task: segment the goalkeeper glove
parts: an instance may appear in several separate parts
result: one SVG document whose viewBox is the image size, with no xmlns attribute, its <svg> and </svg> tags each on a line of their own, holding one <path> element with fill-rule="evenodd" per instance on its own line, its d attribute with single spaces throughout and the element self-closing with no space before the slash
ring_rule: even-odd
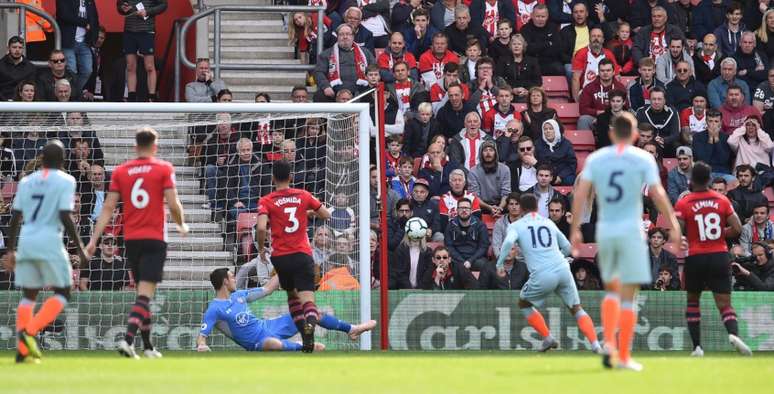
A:
<svg viewBox="0 0 774 394">
<path fill-rule="evenodd" d="M 197 346 L 197 351 L 200 352 L 209 352 L 212 350 L 205 344 L 201 344 Z"/>
</svg>

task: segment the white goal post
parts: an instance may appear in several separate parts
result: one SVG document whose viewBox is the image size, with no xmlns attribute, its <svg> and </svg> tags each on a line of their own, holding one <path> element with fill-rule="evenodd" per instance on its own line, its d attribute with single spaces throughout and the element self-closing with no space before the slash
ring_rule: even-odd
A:
<svg viewBox="0 0 774 394">
<path fill-rule="evenodd" d="M 369 208 L 370 204 L 370 184 L 369 180 L 370 148 L 369 105 L 365 103 L 184 103 L 155 102 L 151 103 L 114 103 L 0 102 L 0 131 L 8 132 L 8 123 L 21 132 L 31 128 L 24 121 L 26 113 L 53 114 L 60 119 L 64 114 L 76 112 L 92 115 L 103 114 L 106 119 L 119 113 L 123 130 L 145 126 L 154 126 L 153 122 L 143 122 L 143 115 L 150 119 L 149 114 L 177 114 L 178 118 L 184 119 L 183 114 L 207 114 L 213 118 L 218 113 L 247 114 L 257 117 L 278 115 L 277 120 L 283 116 L 296 118 L 325 117 L 336 120 L 336 116 L 347 115 L 351 125 L 350 129 L 357 128 L 355 136 L 354 159 L 358 164 L 350 163 L 358 172 L 357 177 L 352 177 L 351 183 L 357 183 L 357 195 L 358 212 L 355 216 L 357 230 L 349 235 L 359 246 L 351 254 L 359 256 L 357 277 L 360 283 L 359 298 L 359 321 L 371 320 L 371 268 L 369 243 L 371 232 Z M 359 346 L 360 350 L 370 350 L 372 342 L 370 333 L 365 333 L 360 339 Z M 46 130 L 52 130 L 61 132 L 68 127 L 46 126 Z M 167 122 L 165 127 L 176 126 Z M 122 149 L 130 151 L 131 147 L 127 146 Z M 165 159 L 164 155 L 160 154 L 159 159 Z M 170 237 L 175 232 L 170 228 Z M 102 129 L 109 127 L 102 123 Z M 354 191 L 354 184 L 349 187 Z"/>
</svg>

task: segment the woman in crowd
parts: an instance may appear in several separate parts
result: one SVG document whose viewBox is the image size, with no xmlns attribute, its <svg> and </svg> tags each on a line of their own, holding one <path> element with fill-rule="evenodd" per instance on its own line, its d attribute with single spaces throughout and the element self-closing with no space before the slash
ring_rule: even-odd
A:
<svg viewBox="0 0 774 394">
<path fill-rule="evenodd" d="M 542 85 L 542 76 L 539 64 L 537 59 L 526 55 L 527 42 L 521 34 L 514 34 L 511 39 L 510 43 L 512 56 L 501 58 L 496 66 L 496 71 L 495 75 L 502 77 L 513 88 L 514 98 L 514 102 L 526 102 L 530 88 Z"/>
<path fill-rule="evenodd" d="M 543 164 L 547 164 L 553 167 L 555 172 L 555 178 L 552 184 L 563 186 L 572 186 L 576 179 L 577 159 L 572 144 L 566 139 L 562 138 L 559 125 L 556 120 L 550 119 L 544 122 L 542 126 L 542 138 L 536 139 L 535 144 L 536 157 L 539 163 Z"/>
<path fill-rule="evenodd" d="M 432 265 L 432 251 L 427 245 L 426 238 L 412 239 L 406 234 L 396 250 L 392 252 L 389 262 L 389 289 L 417 289 L 421 287 L 421 282 L 426 270 L 431 269 Z M 431 230 L 428 230 L 429 237 Z"/>
<path fill-rule="evenodd" d="M 544 89 L 538 85 L 529 89 L 529 97 L 527 109 L 521 112 L 525 135 L 527 135 L 534 140 L 540 137 L 541 133 L 541 127 L 546 120 L 553 119 L 558 121 L 557 111 L 552 108 L 548 107 L 548 99 Z"/>
</svg>

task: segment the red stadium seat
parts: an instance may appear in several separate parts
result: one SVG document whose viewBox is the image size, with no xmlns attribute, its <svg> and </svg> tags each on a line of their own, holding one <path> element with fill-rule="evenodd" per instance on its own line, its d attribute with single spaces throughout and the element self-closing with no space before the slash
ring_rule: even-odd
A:
<svg viewBox="0 0 774 394">
<path fill-rule="evenodd" d="M 576 174 L 580 174 L 584 166 L 586 160 L 590 152 L 582 151 L 578 151 L 580 152 L 576 152 L 577 166 L 576 170 Z"/>
<path fill-rule="evenodd" d="M 586 260 L 595 261 L 596 256 L 597 252 L 597 245 L 593 243 L 585 243 L 580 246 L 579 251 L 577 258 Z"/>
<path fill-rule="evenodd" d="M 677 159 L 670 159 L 664 158 L 666 159 L 662 159 L 662 163 L 667 172 L 671 170 L 676 167 L 678 163 Z"/>
<path fill-rule="evenodd" d="M 548 105 L 551 108 L 555 109 L 560 120 L 562 124 L 566 127 L 573 127 L 573 128 L 577 125 L 577 121 L 580 115 L 579 112 L 579 107 L 578 103 L 565 103 L 549 102 Z"/>
<path fill-rule="evenodd" d="M 0 193 L 2 197 L 5 202 L 10 202 L 12 201 L 17 189 L 17 183 L 13 181 L 3 183 L 2 189 L 0 189 Z"/>
<path fill-rule="evenodd" d="M 566 195 L 570 194 L 573 190 L 573 187 L 571 186 L 554 186 L 554 190 L 566 196 Z"/>
<path fill-rule="evenodd" d="M 496 220 L 493 215 L 487 214 L 482 214 L 482 220 L 483 222 L 486 226 L 490 237 L 492 235 Z"/>
<path fill-rule="evenodd" d="M 514 103 L 513 106 L 516 112 L 521 112 L 527 109 L 527 104 L 525 103 Z"/>
<path fill-rule="evenodd" d="M 439 247 L 444 245 L 443 242 L 429 242 L 428 241 L 427 246 L 430 250 L 434 250 Z"/>
<path fill-rule="evenodd" d="M 551 99 L 556 98 L 562 98 L 566 100 L 570 100 L 570 91 L 566 77 L 562 76 L 542 76 L 542 86 L 546 93 L 547 97 Z"/>
<path fill-rule="evenodd" d="M 595 150 L 596 144 L 594 136 L 592 130 L 571 130 L 567 129 L 564 136 L 572 143 L 573 147 L 576 152 L 581 151 L 591 152 Z"/>
<path fill-rule="evenodd" d="M 237 221 L 237 238 L 240 242 L 241 247 L 240 254 L 244 257 L 245 261 L 249 261 L 253 250 L 252 246 L 254 242 L 252 232 L 252 228 L 257 224 L 258 212 L 244 212 L 239 214 Z"/>
<path fill-rule="evenodd" d="M 767 187 L 763 189 L 763 194 L 767 197 L 769 204 L 770 207 L 774 207 L 774 191 L 771 187 Z"/>
</svg>

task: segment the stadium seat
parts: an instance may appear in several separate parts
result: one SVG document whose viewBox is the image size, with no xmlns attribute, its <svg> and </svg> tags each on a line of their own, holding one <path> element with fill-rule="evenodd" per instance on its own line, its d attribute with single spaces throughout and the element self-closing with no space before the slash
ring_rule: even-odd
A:
<svg viewBox="0 0 774 394">
<path fill-rule="evenodd" d="M 12 201 L 17 189 L 17 183 L 13 181 L 3 183 L 2 189 L 0 189 L 0 194 L 2 195 L 3 201 L 10 203 Z"/>
<path fill-rule="evenodd" d="M 767 187 L 763 189 L 763 194 L 767 197 L 769 204 L 770 207 L 774 207 L 774 191 L 771 187 Z"/>
<path fill-rule="evenodd" d="M 486 226 L 490 237 L 491 237 L 495 226 L 496 219 L 492 215 L 488 214 L 482 214 L 482 220 L 483 222 Z"/>
<path fill-rule="evenodd" d="M 525 103 L 514 103 L 513 106 L 515 111 L 517 112 L 521 112 L 527 109 L 527 104 Z"/>
<path fill-rule="evenodd" d="M 573 128 L 577 125 L 577 121 L 580 115 L 579 111 L 579 107 L 578 103 L 567 103 L 553 102 L 549 101 L 548 106 L 556 110 L 558 116 L 562 124 L 566 127 L 573 127 Z"/>
<path fill-rule="evenodd" d="M 597 245 L 594 243 L 585 243 L 580 246 L 579 251 L 577 258 L 591 261 L 595 261 L 596 256 L 597 252 Z"/>
<path fill-rule="evenodd" d="M 670 171 L 677 166 L 678 162 L 677 163 L 677 159 L 669 159 L 665 158 L 663 159 L 662 160 L 662 164 L 667 171 L 667 172 Z"/>
<path fill-rule="evenodd" d="M 554 189 L 555 190 L 560 193 L 566 196 L 572 192 L 573 188 L 572 186 L 555 186 Z"/>
<path fill-rule="evenodd" d="M 237 239 L 240 243 L 240 254 L 246 261 L 250 261 L 253 248 L 253 238 L 252 229 L 257 224 L 258 212 L 244 212 L 239 214 L 237 221 Z"/>
<path fill-rule="evenodd" d="M 422 157 L 419 157 L 414 159 L 413 168 L 413 176 L 416 177 L 418 176 L 418 172 L 419 172 L 422 160 Z"/>
<path fill-rule="evenodd" d="M 429 242 L 428 241 L 427 246 L 429 249 L 434 251 L 437 248 L 444 245 L 443 242 Z"/>
<path fill-rule="evenodd" d="M 551 99 L 563 99 L 569 101 L 570 97 L 570 91 L 566 77 L 562 76 L 542 76 L 542 86 L 545 91 L 548 98 Z"/>
<path fill-rule="evenodd" d="M 592 130 L 573 130 L 567 129 L 564 136 L 572 143 L 573 147 L 576 152 L 581 151 L 591 152 L 595 150 L 596 144 L 594 136 Z"/>
<path fill-rule="evenodd" d="M 576 152 L 577 166 L 576 170 L 576 174 L 580 174 L 584 166 L 586 160 L 590 152 L 582 151 L 578 151 L 580 152 Z"/>
</svg>

